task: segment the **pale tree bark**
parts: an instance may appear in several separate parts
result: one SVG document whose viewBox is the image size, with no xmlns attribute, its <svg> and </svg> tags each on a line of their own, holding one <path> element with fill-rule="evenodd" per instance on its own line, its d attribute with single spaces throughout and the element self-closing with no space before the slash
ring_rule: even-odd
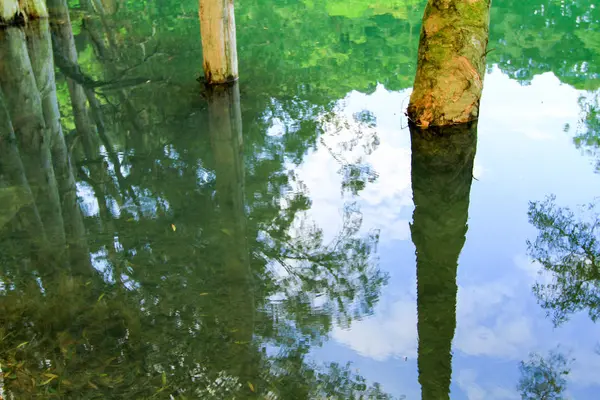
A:
<svg viewBox="0 0 600 400">
<path fill-rule="evenodd" d="M 5 96 L 7 107 L 18 144 L 25 171 L 44 225 L 46 234 L 51 244 L 58 246 L 63 246 L 65 242 L 64 229 L 59 194 L 55 177 L 50 149 L 50 134 L 45 122 L 42 102 L 33 71 L 29 56 L 24 32 L 16 27 L 0 31 L 0 86 Z"/>
<path fill-rule="evenodd" d="M 412 171 L 412 188 L 415 207 L 411 229 L 412 240 L 416 249 L 417 266 L 418 356 L 419 381 L 422 386 L 422 400 L 436 400 L 449 399 L 452 370 L 452 355 L 451 348 L 456 326 L 456 308 L 458 259 L 466 239 L 469 200 L 476 145 L 476 122 L 455 126 L 422 131 L 411 125 Z"/>
<path fill-rule="evenodd" d="M 229 353 L 225 358 L 233 363 L 228 370 L 245 382 L 251 380 L 252 373 L 256 370 L 253 360 L 252 342 L 254 327 L 254 303 L 247 237 L 245 202 L 245 173 L 243 155 L 242 124 L 238 83 L 228 85 L 220 85 L 209 89 L 208 98 L 209 126 L 216 173 L 216 189 L 220 227 L 220 237 L 216 244 L 219 248 L 217 253 L 221 255 L 220 263 L 223 285 L 222 297 L 224 321 L 231 333 L 231 341 L 228 345 Z"/>
<path fill-rule="evenodd" d="M 489 30 L 489 12 L 491 0 L 429 0 L 424 13 L 418 56 L 418 63 L 414 86 L 407 114 L 411 121 L 418 126 L 424 128 L 431 126 L 444 126 L 463 123 L 477 119 L 485 72 L 487 47 Z"/>
<path fill-rule="evenodd" d="M 46 6 L 44 0 L 0 0 L 0 26 L 5 25 L 23 25 L 27 20 L 31 20 L 48 17 Z"/>
<path fill-rule="evenodd" d="M 199 11 L 201 30 L 203 57 L 203 65 L 206 82 L 208 84 L 220 84 L 234 81 L 238 79 L 238 69 L 236 39 L 236 31 L 233 0 L 199 0 Z"/>
<path fill-rule="evenodd" d="M 3 95 L 0 90 L 0 176 L 5 183 L 10 187 L 16 189 L 15 194 L 19 199 L 20 205 L 9 204 L 5 201 L 0 201 L 1 214 L 6 215 L 5 222 L 9 214 L 12 216 L 17 215 L 21 226 L 35 241 L 39 247 L 46 247 L 46 238 L 43 225 L 21 160 L 12 124 L 5 103 Z M 0 222 L 0 230 L 4 224 Z"/>
<path fill-rule="evenodd" d="M 72 268 L 78 268 L 82 267 L 87 269 L 91 266 L 86 238 L 86 234 L 82 216 L 77 197 L 75 181 L 68 151 L 65 141 L 60 120 L 60 115 L 56 89 L 53 54 L 48 21 L 41 20 L 27 25 L 25 29 L 32 68 L 41 97 L 44 117 L 49 134 L 49 138 L 55 175 L 61 200 L 61 207 Z"/>
</svg>

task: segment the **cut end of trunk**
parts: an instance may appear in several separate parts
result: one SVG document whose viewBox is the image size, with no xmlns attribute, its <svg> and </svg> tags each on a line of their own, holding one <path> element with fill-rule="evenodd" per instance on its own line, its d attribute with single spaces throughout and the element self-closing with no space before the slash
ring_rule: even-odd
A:
<svg viewBox="0 0 600 400">
<path fill-rule="evenodd" d="M 0 5 L 0 28 L 4 28 L 14 26 L 24 26 L 28 21 L 43 18 L 48 18 L 48 12 L 44 0 L 1 0 Z"/>
</svg>

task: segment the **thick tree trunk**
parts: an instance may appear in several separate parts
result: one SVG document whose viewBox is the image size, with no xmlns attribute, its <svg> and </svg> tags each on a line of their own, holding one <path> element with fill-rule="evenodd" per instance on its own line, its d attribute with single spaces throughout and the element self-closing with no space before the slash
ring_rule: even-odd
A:
<svg viewBox="0 0 600 400">
<path fill-rule="evenodd" d="M 50 135 L 45 122 L 42 102 L 29 56 L 24 32 L 20 29 L 10 28 L 0 32 L 0 85 L 4 94 L 26 174 L 45 228 L 48 239 L 52 245 L 61 246 L 65 243 L 63 222 L 59 194 L 55 177 L 50 149 Z"/>
<path fill-rule="evenodd" d="M 484 78 L 486 62 L 485 58 L 489 31 L 489 12 L 491 0 L 429 0 L 424 14 L 418 56 L 418 63 L 413 92 L 408 109 L 408 115 L 411 121 L 418 126 L 424 128 L 431 126 L 444 126 L 469 122 L 477 119 Z"/>
<path fill-rule="evenodd" d="M 233 0 L 199 0 L 199 10 L 203 55 L 203 66 L 207 84 L 220 84 L 237 80 L 238 76 L 238 72 L 236 38 L 236 31 Z"/>
<path fill-rule="evenodd" d="M 419 381 L 422 387 L 422 400 L 449 399 L 452 366 L 451 345 L 456 327 L 457 261 L 465 241 L 473 163 L 476 147 L 476 122 L 466 125 L 442 128 L 434 133 L 430 130 L 422 131 L 411 126 L 412 154 L 412 185 L 415 208 L 411 228 L 412 239 L 416 249 L 417 264 L 418 352 Z"/>
<path fill-rule="evenodd" d="M 0 26 L 7 25 L 23 25 L 27 20 L 31 20 L 48 17 L 46 6 L 44 0 L 0 0 Z"/>
<path fill-rule="evenodd" d="M 57 96 L 54 69 L 54 62 L 49 27 L 46 20 L 27 25 L 26 31 L 29 52 L 33 71 L 41 97 L 44 117 L 49 134 L 49 142 L 51 147 L 52 159 L 60 197 L 62 213 L 72 267 L 88 269 L 91 267 L 82 215 L 77 198 L 75 181 L 71 164 L 60 121 L 60 115 Z"/>
<path fill-rule="evenodd" d="M 37 245 L 41 247 L 45 247 L 46 239 L 44 232 L 44 228 L 30 187 L 26 177 L 25 171 L 21 160 L 12 124 L 5 104 L 3 95 L 0 90 L 0 177 L 8 186 L 16 189 L 15 193 L 20 199 L 20 205 L 18 209 L 4 201 L 0 201 L 1 214 L 7 215 L 10 214 L 15 215 L 18 211 L 20 215 L 19 220 L 20 224 L 23 228 L 32 238 L 36 238 Z M 0 215 L 0 220 L 8 221 Z M 0 230 L 4 223 L 0 221 Z"/>
<path fill-rule="evenodd" d="M 245 201 L 245 176 L 243 156 L 241 112 L 238 83 L 228 85 L 221 85 L 210 89 L 208 94 L 209 108 L 209 124 L 216 176 L 216 187 L 220 225 L 219 240 L 215 242 L 219 249 L 217 253 L 222 255 L 220 269 L 223 276 L 222 306 L 224 310 L 226 329 L 230 331 L 231 341 L 227 346 L 229 350 L 225 360 L 232 364 L 225 366 L 231 373 L 239 377 L 242 382 L 250 381 L 253 372 L 252 345 L 254 326 L 254 303 L 247 237 Z"/>
</svg>

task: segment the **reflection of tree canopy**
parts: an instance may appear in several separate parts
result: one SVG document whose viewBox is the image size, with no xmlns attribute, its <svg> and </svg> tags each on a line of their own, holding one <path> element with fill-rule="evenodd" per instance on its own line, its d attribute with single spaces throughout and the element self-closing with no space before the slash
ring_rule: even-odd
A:
<svg viewBox="0 0 600 400">
<path fill-rule="evenodd" d="M 532 353 L 528 361 L 521 361 L 519 365 L 521 376 L 516 389 L 520 392 L 522 400 L 560 400 L 564 398 L 563 393 L 566 388 L 566 377 L 570 371 L 570 362 L 565 355 L 556 351 L 551 351 L 547 357 L 543 357 L 536 353 Z"/>
<path fill-rule="evenodd" d="M 579 98 L 580 111 L 580 119 L 576 128 L 575 136 L 573 140 L 576 147 L 586 154 L 595 158 L 595 167 L 597 172 L 600 171 L 600 91 L 588 92 Z"/>
<path fill-rule="evenodd" d="M 534 1 L 498 0 L 492 6 L 489 62 L 498 64 L 501 70 L 513 78 L 526 83 L 530 81 L 535 75 L 546 72 L 553 72 L 561 81 L 582 89 L 596 89 L 600 83 L 598 60 L 600 56 L 600 10 L 594 0 L 577 0 L 565 2 L 538 0 Z"/>
<path fill-rule="evenodd" d="M 586 310 L 593 321 L 597 321 L 600 316 L 600 262 L 598 258 L 600 250 L 597 227 L 600 223 L 600 217 L 597 212 L 597 204 L 591 204 L 580 209 L 581 213 L 576 214 L 568 208 L 558 207 L 553 196 L 542 202 L 531 202 L 529 210 L 529 220 L 538 230 L 536 241 L 528 242 L 529 253 L 552 277 L 551 283 L 539 282 L 534 287 L 534 291 L 540 303 L 552 316 L 556 324 L 563 322 L 572 314 L 579 311 Z"/>
<path fill-rule="evenodd" d="M 2 209 L 0 216 L 0 350 L 5 387 L 18 398 L 38 395 L 47 398 L 301 398 L 389 398 L 378 385 L 370 386 L 347 366 L 319 367 L 306 360 L 310 346 L 321 343 L 335 322 L 346 324 L 372 310 L 386 277 L 378 270 L 374 255 L 378 234 L 360 235 L 362 219 L 359 210 L 350 203 L 345 209 L 343 226 L 331 240 L 307 217 L 311 204 L 290 166 L 298 163 L 315 142 L 330 111 L 329 100 L 318 104 L 288 96 L 282 85 L 280 98 L 271 97 L 271 87 L 242 96 L 241 113 L 243 144 L 214 139 L 219 130 L 210 130 L 210 106 L 198 94 L 189 66 L 198 54 L 197 22 L 184 18 L 198 3 L 170 5 L 126 1 L 113 16 L 108 3 L 82 1 L 72 16 L 76 36 L 71 43 L 62 26 L 52 26 L 56 64 L 58 69 L 56 97 L 60 103 L 61 121 L 74 162 L 76 183 L 87 233 L 78 237 L 86 242 L 94 268 L 79 268 L 75 258 L 66 259 L 60 246 L 50 247 L 38 242 L 25 218 L 36 203 L 5 169 L 0 170 Z M 287 134 L 281 136 L 264 134 L 276 119 L 282 120 Z M 80 215 L 76 205 L 53 216 Z M 358 121 L 355 128 L 371 122 Z M 361 168 L 349 162 L 347 168 Z"/>
</svg>

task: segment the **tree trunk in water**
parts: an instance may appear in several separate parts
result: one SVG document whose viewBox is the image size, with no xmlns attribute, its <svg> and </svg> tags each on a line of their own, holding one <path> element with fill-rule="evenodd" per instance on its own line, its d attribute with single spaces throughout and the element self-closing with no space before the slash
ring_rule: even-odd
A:
<svg viewBox="0 0 600 400">
<path fill-rule="evenodd" d="M 64 229 L 59 194 L 54 173 L 49 143 L 50 139 L 49 131 L 46 126 L 42 104 L 28 52 L 24 33 L 21 29 L 11 28 L 0 32 L 0 85 L 5 96 L 8 109 L 19 148 L 25 171 L 44 225 L 46 234 L 51 244 L 61 246 L 65 244 Z"/>
<path fill-rule="evenodd" d="M 254 327 L 254 303 L 246 227 L 245 194 L 245 176 L 243 156 L 241 112 L 238 83 L 230 85 L 221 85 L 210 89 L 208 94 L 209 108 L 209 125 L 216 172 L 216 187 L 220 226 L 219 238 L 216 242 L 222 255 L 220 269 L 223 276 L 224 287 L 222 300 L 226 324 L 226 329 L 230 330 L 231 341 L 228 345 L 229 351 L 225 359 L 228 364 L 226 368 L 243 382 L 250 381 L 252 373 L 256 369 L 252 367 L 252 342 Z"/>
<path fill-rule="evenodd" d="M 20 213 L 19 220 L 20 224 L 34 240 L 37 247 L 46 248 L 46 238 L 44 232 L 44 228 L 31 189 L 27 180 L 23 165 L 20 156 L 12 125 L 4 100 L 3 95 L 0 90 L 0 177 L 11 187 L 18 188 L 17 191 L 21 201 L 22 207 L 15 211 Z M 5 210 L 11 205 L 0 202 L 0 209 L 4 209 L 0 214 L 8 212 L 12 214 L 12 210 Z M 0 230 L 3 224 L 0 222 Z"/>
<path fill-rule="evenodd" d="M 50 25 L 52 36 L 52 41 L 55 57 L 60 59 L 61 62 L 78 68 L 78 57 L 73 36 L 68 7 L 65 0 L 48 0 L 47 3 L 51 21 Z M 87 98 L 83 87 L 72 79 L 67 78 L 67 83 L 71 101 L 75 123 L 76 130 L 82 142 L 86 154 L 94 154 L 98 145 L 97 137 L 92 127 L 87 108 Z"/>
<path fill-rule="evenodd" d="M 424 128 L 431 126 L 444 126 L 469 122 L 477 119 L 484 78 L 486 62 L 485 58 L 489 31 L 489 12 L 491 0 L 429 0 L 424 14 L 418 56 L 418 63 L 414 86 L 407 113 L 411 121 L 418 126 Z"/>
<path fill-rule="evenodd" d="M 34 75 L 41 95 L 44 118 L 49 134 L 53 165 L 61 201 L 61 206 L 65 229 L 65 233 L 68 244 L 72 267 L 76 269 L 82 268 L 87 269 L 91 268 L 82 215 L 77 198 L 75 181 L 71 164 L 60 121 L 60 115 L 57 96 L 54 69 L 54 62 L 48 22 L 44 20 L 26 26 L 26 32 L 30 57 Z"/>
<path fill-rule="evenodd" d="M 233 0 L 199 0 L 199 12 L 201 28 L 201 32 L 203 56 L 203 67 L 207 84 L 220 84 L 237 80 L 238 76 L 238 72 L 236 38 L 236 31 Z"/>
<path fill-rule="evenodd" d="M 449 399 L 452 360 L 451 347 L 456 325 L 457 262 L 465 240 L 473 165 L 476 148 L 476 122 L 469 124 L 426 131 L 411 126 L 412 156 L 412 185 L 415 208 L 411 228 L 412 240 L 416 248 L 417 263 L 418 355 L 419 381 L 422 387 L 422 400 Z"/>
<path fill-rule="evenodd" d="M 44 0 L 0 0 L 0 26 L 13 25 L 23 25 L 27 20 L 31 20 L 48 17 L 46 6 Z"/>
</svg>

